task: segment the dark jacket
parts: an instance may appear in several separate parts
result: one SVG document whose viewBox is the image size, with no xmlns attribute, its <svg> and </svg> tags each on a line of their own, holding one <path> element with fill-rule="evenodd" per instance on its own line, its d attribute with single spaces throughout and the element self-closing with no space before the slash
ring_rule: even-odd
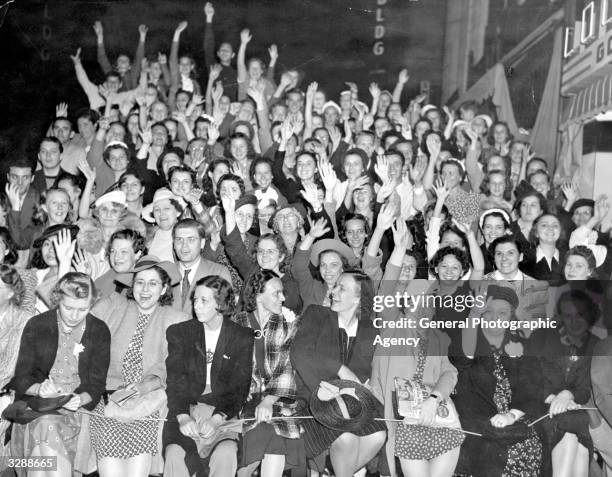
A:
<svg viewBox="0 0 612 477">
<path fill-rule="evenodd" d="M 297 332 L 291 352 L 291 361 L 296 373 L 297 389 L 297 396 L 308 401 L 312 393 L 317 391 L 320 381 L 338 379 L 337 373 L 342 365 L 340 349 L 338 318 L 337 313 L 326 307 L 318 305 L 310 305 L 302 315 L 299 328 Z M 360 381 L 364 382 L 370 378 L 372 360 L 375 348 L 374 342 L 377 332 L 371 320 L 360 320 L 355 341 L 350 358 L 345 365 L 356 374 Z"/>
<path fill-rule="evenodd" d="M 8 386 L 16 392 L 15 398 L 29 401 L 25 393 L 32 384 L 41 383 L 47 378 L 56 358 L 59 336 L 57 318 L 57 309 L 53 309 L 32 318 L 26 325 L 22 335 L 21 344 L 14 377 Z M 86 317 L 86 325 L 81 342 L 84 348 L 78 359 L 78 372 L 81 383 L 73 393 L 88 393 L 93 400 L 83 407 L 88 410 L 92 410 L 97 404 L 106 387 L 106 380 L 110 359 L 110 331 L 105 323 L 89 313 Z"/>
<path fill-rule="evenodd" d="M 203 395 L 207 380 L 206 351 L 205 334 L 203 324 L 196 319 L 169 326 L 167 331 L 168 355 L 166 360 L 167 378 L 168 416 L 173 418 L 180 414 L 189 414 L 189 406 L 198 402 L 202 402 L 215 407 L 215 411 L 226 414 L 228 419 L 238 415 L 248 395 L 251 381 L 254 337 L 252 331 L 226 319 L 223 323 L 211 367 L 211 393 Z"/>
</svg>

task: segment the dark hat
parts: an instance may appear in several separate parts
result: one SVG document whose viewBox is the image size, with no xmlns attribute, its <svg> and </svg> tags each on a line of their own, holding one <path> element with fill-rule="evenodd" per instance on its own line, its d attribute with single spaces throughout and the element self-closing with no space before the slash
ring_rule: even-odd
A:
<svg viewBox="0 0 612 477">
<path fill-rule="evenodd" d="M 33 248 L 40 248 L 44 242 L 44 241 L 57 235 L 62 231 L 66 229 L 70 232 L 71 240 L 76 240 L 79 231 L 79 227 L 75 225 L 67 224 L 58 224 L 46 228 L 43 232 L 41 236 L 36 239 L 33 243 Z"/>
<path fill-rule="evenodd" d="M 252 205 L 256 207 L 257 207 L 258 200 L 257 200 L 256 196 L 251 194 L 246 194 L 248 195 L 244 195 L 237 200 L 235 206 L 235 210 L 237 210 L 241 207 L 245 205 Z"/>
<path fill-rule="evenodd" d="M 44 398 L 39 396 L 35 396 L 28 399 L 28 403 L 32 410 L 39 412 L 46 412 L 56 410 L 62 408 L 73 396 L 73 394 L 64 394 L 54 397 Z"/>
<path fill-rule="evenodd" d="M 382 405 L 372 393 L 364 386 L 356 382 L 348 380 L 335 380 L 329 382 L 321 381 L 317 392 L 312 394 L 310 401 L 310 411 L 315 420 L 326 427 L 335 430 L 345 432 L 355 432 L 372 422 L 377 417 L 382 417 Z"/>
<path fill-rule="evenodd" d="M 544 200 L 546 199 L 532 186 L 523 179 L 516 187 L 514 193 L 516 198 L 514 208 L 516 209 L 520 203 L 525 197 L 530 196 L 536 196 L 540 197 Z"/>
<path fill-rule="evenodd" d="M 332 250 L 344 257 L 349 263 L 350 266 L 355 265 L 357 258 L 350 247 L 338 239 L 324 239 L 316 242 L 313 246 L 311 250 L 310 260 L 314 267 L 319 267 L 319 257 L 322 252 Z"/>
<path fill-rule="evenodd" d="M 487 298 L 498 299 L 507 301 L 515 310 L 519 304 L 519 299 L 514 289 L 508 286 L 498 285 L 492 285 L 494 284 L 488 286 L 487 291 Z"/>
<path fill-rule="evenodd" d="M 595 205 L 595 201 L 591 199 L 584 198 L 580 198 L 574 202 L 570 209 L 569 214 L 573 215 L 577 208 L 582 207 L 589 207 L 593 209 L 594 209 Z"/>
<path fill-rule="evenodd" d="M 133 277 L 135 273 L 155 267 L 158 267 L 164 270 L 170 278 L 172 286 L 180 282 L 180 276 L 175 263 L 168 261 L 162 261 L 157 257 L 153 255 L 145 255 L 136 262 L 133 269 L 128 272 L 118 274 L 114 280 L 129 287 L 132 286 Z"/>
</svg>

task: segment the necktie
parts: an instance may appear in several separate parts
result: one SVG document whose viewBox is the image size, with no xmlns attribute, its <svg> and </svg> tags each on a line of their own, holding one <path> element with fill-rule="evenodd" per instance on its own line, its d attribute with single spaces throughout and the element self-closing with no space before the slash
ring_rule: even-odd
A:
<svg viewBox="0 0 612 477">
<path fill-rule="evenodd" d="M 185 270 L 181 285 L 181 290 L 182 306 L 183 308 L 185 304 L 188 299 L 189 296 L 190 286 L 188 275 L 190 273 L 190 269 L 186 269 L 188 270 Z"/>
</svg>

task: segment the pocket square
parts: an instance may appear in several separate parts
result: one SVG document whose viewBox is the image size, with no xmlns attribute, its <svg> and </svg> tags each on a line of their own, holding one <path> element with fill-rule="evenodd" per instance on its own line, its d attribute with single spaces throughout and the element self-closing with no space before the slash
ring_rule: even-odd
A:
<svg viewBox="0 0 612 477">
<path fill-rule="evenodd" d="M 230 357 L 224 354 L 223 357 L 223 359 L 228 359 L 226 360 L 232 359 Z"/>
</svg>

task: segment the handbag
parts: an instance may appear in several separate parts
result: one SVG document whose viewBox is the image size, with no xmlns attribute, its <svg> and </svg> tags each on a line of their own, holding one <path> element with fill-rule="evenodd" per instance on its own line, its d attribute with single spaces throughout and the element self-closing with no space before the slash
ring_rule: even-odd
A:
<svg viewBox="0 0 612 477">
<path fill-rule="evenodd" d="M 419 420 L 421 412 L 421 404 L 428 398 L 432 392 L 432 388 L 413 378 L 412 380 L 399 377 L 394 377 L 397 415 L 401 418 L 407 418 L 415 421 Z M 442 427 L 459 427 L 459 417 L 453 402 L 450 398 L 441 400 L 437 409 L 434 425 Z"/>
<path fill-rule="evenodd" d="M 122 400 L 120 404 L 114 401 L 111 397 L 104 409 L 104 416 L 106 417 L 124 421 L 130 421 L 135 420 L 149 416 L 155 412 L 160 410 L 167 404 L 167 398 L 165 390 L 162 387 L 142 395 L 135 396 Z"/>
</svg>

